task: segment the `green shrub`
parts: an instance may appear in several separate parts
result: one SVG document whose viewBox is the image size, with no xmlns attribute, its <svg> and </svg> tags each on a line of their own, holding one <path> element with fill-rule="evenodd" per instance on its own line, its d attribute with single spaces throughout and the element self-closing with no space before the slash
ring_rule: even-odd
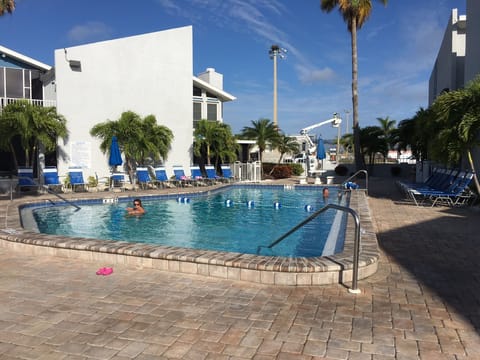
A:
<svg viewBox="0 0 480 360">
<path fill-rule="evenodd" d="M 300 176 L 304 172 L 304 168 L 303 164 L 295 163 L 294 163 L 289 164 L 289 165 L 292 171 L 292 175 L 296 176 Z"/>
<path fill-rule="evenodd" d="M 335 172 L 338 176 L 346 176 L 348 173 L 348 168 L 344 165 L 340 165 L 342 164 L 338 165 L 337 165 L 334 170 Z"/>
</svg>

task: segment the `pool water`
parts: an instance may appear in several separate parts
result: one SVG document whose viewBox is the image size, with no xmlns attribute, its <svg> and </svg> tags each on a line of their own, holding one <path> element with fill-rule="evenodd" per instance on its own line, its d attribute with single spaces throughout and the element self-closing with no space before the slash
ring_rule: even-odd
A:
<svg viewBox="0 0 480 360">
<path fill-rule="evenodd" d="M 283 187 L 270 187 L 234 186 L 209 195 L 184 195 L 180 198 L 159 199 L 151 200 L 147 198 L 142 199 L 146 214 L 142 216 L 126 216 L 125 208 L 132 205 L 133 198 L 113 204 L 104 204 L 82 205 L 80 212 L 69 206 L 52 206 L 34 209 L 33 216 L 41 233 L 88 238 L 107 239 L 209 250 L 257 254 L 258 246 L 267 246 L 297 224 L 325 205 L 322 195 L 322 187 L 290 190 Z M 262 251 L 262 255 L 297 257 L 311 257 L 325 255 L 324 250 L 327 239 L 341 240 L 334 244 L 332 252 L 342 251 L 344 233 L 337 228 L 335 234 L 331 234 L 332 222 L 341 215 L 335 209 L 329 209 L 281 242 L 270 250 Z M 329 201 L 338 201 L 336 188 L 330 188 Z"/>
</svg>

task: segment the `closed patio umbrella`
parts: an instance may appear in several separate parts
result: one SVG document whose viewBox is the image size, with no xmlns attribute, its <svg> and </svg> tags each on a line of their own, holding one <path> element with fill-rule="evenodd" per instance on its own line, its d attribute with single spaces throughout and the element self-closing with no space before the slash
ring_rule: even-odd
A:
<svg viewBox="0 0 480 360">
<path fill-rule="evenodd" d="M 109 166 L 114 167 L 121 165 L 122 165 L 123 162 L 121 157 L 121 153 L 119 148 L 118 141 L 116 136 L 112 136 L 111 146 L 110 147 L 109 162 Z"/>
<path fill-rule="evenodd" d="M 323 168 L 323 161 L 326 157 L 326 154 L 323 140 L 321 137 L 318 141 L 317 148 L 317 159 L 320 160 L 321 160 L 322 166 L 322 170 Z"/>
</svg>

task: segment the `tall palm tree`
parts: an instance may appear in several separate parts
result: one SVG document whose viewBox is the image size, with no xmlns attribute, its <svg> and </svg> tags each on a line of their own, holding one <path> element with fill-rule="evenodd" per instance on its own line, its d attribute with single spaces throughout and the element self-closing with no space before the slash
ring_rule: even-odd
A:
<svg viewBox="0 0 480 360">
<path fill-rule="evenodd" d="M 18 166 L 18 158 L 13 143 L 17 138 L 24 153 L 25 166 L 29 167 L 33 165 L 33 158 L 40 146 L 44 147 L 45 151 L 50 152 L 55 151 L 57 147 L 57 141 L 59 137 L 66 139 L 68 133 L 66 125 L 66 120 L 62 115 L 58 114 L 55 107 L 45 107 L 35 106 L 26 100 L 19 100 L 5 106 L 0 116 L 0 149 L 11 152 L 16 169 Z"/>
<path fill-rule="evenodd" d="M 204 119 L 199 121 L 194 132 L 195 141 L 194 144 L 194 154 L 199 157 L 202 157 L 207 163 L 207 165 L 210 165 L 213 157 L 217 168 L 220 162 L 230 162 L 235 160 L 238 147 L 229 125 L 214 121 Z"/>
<path fill-rule="evenodd" d="M 274 144 L 279 135 L 278 128 L 272 121 L 268 119 L 263 118 L 256 121 L 252 120 L 251 122 L 252 126 L 249 127 L 247 126 L 242 129 L 241 134 L 242 137 L 251 139 L 256 141 L 256 143 L 259 149 L 259 160 L 262 161 L 262 156 L 267 147 L 267 144 Z"/>
<path fill-rule="evenodd" d="M 347 24 L 348 30 L 351 34 L 352 69 L 352 93 L 353 115 L 354 148 L 355 164 L 357 170 L 364 168 L 364 160 L 361 155 L 360 142 L 360 131 L 358 115 L 358 70 L 357 47 L 357 29 L 360 29 L 371 14 L 372 6 L 372 0 L 321 0 L 320 3 L 322 11 L 330 12 L 338 6 L 339 11 Z M 385 6 L 389 0 L 377 0 Z"/>
<path fill-rule="evenodd" d="M 15 1 L 13 0 L 0 0 L 0 16 L 4 15 L 5 13 L 9 13 L 11 14 L 15 9 Z"/>
<path fill-rule="evenodd" d="M 202 156 L 202 151 L 206 157 L 207 165 L 211 165 L 211 147 L 215 140 L 216 134 L 218 130 L 218 123 L 215 121 L 211 121 L 203 119 L 198 122 L 194 132 L 194 136 L 195 140 L 194 145 L 194 154 L 197 156 Z"/>
</svg>

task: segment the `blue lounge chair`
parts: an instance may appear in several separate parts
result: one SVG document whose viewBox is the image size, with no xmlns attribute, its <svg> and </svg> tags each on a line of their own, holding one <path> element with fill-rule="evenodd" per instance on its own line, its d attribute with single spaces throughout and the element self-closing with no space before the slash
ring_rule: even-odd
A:
<svg viewBox="0 0 480 360">
<path fill-rule="evenodd" d="M 182 166 L 175 165 L 173 166 L 173 170 L 175 177 L 175 179 L 178 184 L 183 187 L 186 186 L 192 186 L 192 183 L 191 178 L 187 177 Z"/>
<path fill-rule="evenodd" d="M 153 183 L 148 170 L 147 167 L 137 167 L 136 171 L 138 186 L 143 189 L 151 188 L 153 187 Z"/>
<path fill-rule="evenodd" d="M 40 186 L 39 185 L 39 184 L 34 181 L 33 173 L 33 169 L 31 168 L 18 168 L 18 182 L 17 189 L 20 191 L 31 191 L 38 190 Z"/>
<path fill-rule="evenodd" d="M 212 165 L 207 165 L 206 164 L 205 169 L 207 176 L 207 178 L 210 184 L 216 184 L 219 182 L 219 178 L 216 173 L 215 167 Z"/>
<path fill-rule="evenodd" d="M 204 186 L 208 185 L 203 181 L 205 180 L 201 171 L 200 167 L 198 165 L 194 165 L 190 167 L 191 174 L 191 178 L 194 185 L 199 186 Z"/>
<path fill-rule="evenodd" d="M 61 191 L 63 186 L 59 178 L 58 172 L 56 167 L 47 167 L 43 169 L 43 176 L 44 184 L 47 188 L 48 189 L 54 191 Z"/>
<path fill-rule="evenodd" d="M 433 207 L 437 204 L 442 204 L 450 206 L 454 206 L 464 204 L 468 201 L 471 196 L 468 190 L 468 186 L 473 178 L 473 173 L 461 171 L 448 186 L 444 186 L 436 188 L 412 188 L 408 190 L 409 195 L 412 198 L 416 205 L 420 205 L 427 201 L 431 201 Z"/>
<path fill-rule="evenodd" d="M 161 166 L 159 166 L 154 168 L 155 175 L 155 179 L 153 181 L 155 185 L 163 187 L 170 187 L 168 188 L 175 187 L 175 186 L 170 180 L 167 175 L 165 167 Z"/>
<path fill-rule="evenodd" d="M 88 190 L 88 185 L 89 184 L 84 181 L 83 172 L 82 168 L 69 168 L 68 173 L 70 181 L 70 185 L 73 192 L 77 191 L 80 187 L 81 190 L 86 191 Z"/>
<path fill-rule="evenodd" d="M 222 176 L 221 179 L 226 182 L 232 182 L 234 179 L 231 169 L 229 165 L 221 165 Z"/>
</svg>

